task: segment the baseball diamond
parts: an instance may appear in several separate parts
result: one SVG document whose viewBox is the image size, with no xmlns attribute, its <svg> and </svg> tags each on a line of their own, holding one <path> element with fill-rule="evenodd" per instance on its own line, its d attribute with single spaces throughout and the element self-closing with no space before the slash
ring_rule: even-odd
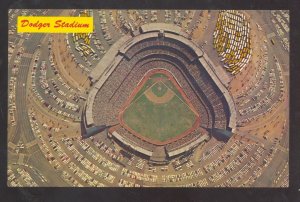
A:
<svg viewBox="0 0 300 202">
<path fill-rule="evenodd" d="M 150 141 L 161 144 L 168 142 L 167 140 L 174 138 L 180 134 L 184 135 L 186 131 L 199 125 L 199 115 L 191 104 L 182 90 L 173 77 L 168 71 L 161 69 L 154 69 L 146 74 L 137 88 L 133 92 L 126 104 L 130 101 L 129 105 L 125 106 L 120 115 L 120 123 L 133 134 L 137 135 Z M 145 92 L 140 93 L 140 90 Z M 146 90 L 144 86 L 148 87 Z M 135 95 L 139 93 L 138 97 Z"/>
</svg>

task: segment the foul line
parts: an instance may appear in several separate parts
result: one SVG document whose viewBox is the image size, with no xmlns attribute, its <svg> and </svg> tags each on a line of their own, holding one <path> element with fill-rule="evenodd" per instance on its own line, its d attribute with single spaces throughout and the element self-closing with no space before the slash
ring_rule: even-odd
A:
<svg viewBox="0 0 300 202">
<path fill-rule="evenodd" d="M 184 101 L 171 89 L 162 81 L 158 81 L 154 83 L 148 88 L 138 97 L 129 104 L 123 111 L 123 112 L 127 109 L 129 109 L 132 105 L 133 104 L 137 102 L 145 93 L 147 91 L 150 89 L 156 84 L 160 82 L 164 84 L 173 94 L 175 94 L 176 97 L 191 110 L 197 117 L 199 116 L 197 112 L 194 110 Z"/>
<path fill-rule="evenodd" d="M 198 113 L 196 112 L 184 101 L 171 89 L 163 82 L 162 82 L 168 89 L 172 91 L 179 100 L 184 104 L 198 117 Z"/>
<path fill-rule="evenodd" d="M 123 111 L 124 111 L 129 108 L 130 108 L 132 104 L 133 104 L 143 96 L 145 92 L 151 88 L 157 83 L 159 82 L 156 82 L 153 84 L 148 88 L 140 95 L 129 104 Z"/>
</svg>

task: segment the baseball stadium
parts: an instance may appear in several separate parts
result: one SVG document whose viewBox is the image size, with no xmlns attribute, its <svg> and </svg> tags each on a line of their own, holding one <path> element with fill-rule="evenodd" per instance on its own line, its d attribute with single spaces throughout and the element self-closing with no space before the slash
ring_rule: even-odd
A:
<svg viewBox="0 0 300 202">
<path fill-rule="evenodd" d="M 202 51 L 181 32 L 178 26 L 159 23 L 151 23 L 143 26 L 131 37 L 125 36 L 113 45 L 117 47 L 112 48 L 106 63 L 101 63 L 90 73 L 90 79 L 94 83 L 94 87 L 90 92 L 87 102 L 86 111 L 86 127 L 90 127 L 102 125 L 116 125 L 109 129 L 109 134 L 120 143 L 139 153 L 148 157 L 152 163 L 166 163 L 171 159 L 195 147 L 204 141 L 208 141 L 214 128 L 231 132 L 235 130 L 236 120 L 236 115 L 231 96 L 217 76 L 210 67 L 208 56 Z"/>
</svg>

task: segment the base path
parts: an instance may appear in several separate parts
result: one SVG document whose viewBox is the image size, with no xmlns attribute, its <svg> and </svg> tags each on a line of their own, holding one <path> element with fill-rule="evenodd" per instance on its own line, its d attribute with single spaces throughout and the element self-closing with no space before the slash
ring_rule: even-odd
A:
<svg viewBox="0 0 300 202">
<path fill-rule="evenodd" d="M 159 97 L 153 93 L 153 92 L 150 87 L 148 90 L 147 89 L 145 93 L 144 93 L 148 100 L 156 104 L 161 104 L 169 102 L 174 96 L 175 95 L 169 88 L 167 91 L 163 96 Z"/>
</svg>

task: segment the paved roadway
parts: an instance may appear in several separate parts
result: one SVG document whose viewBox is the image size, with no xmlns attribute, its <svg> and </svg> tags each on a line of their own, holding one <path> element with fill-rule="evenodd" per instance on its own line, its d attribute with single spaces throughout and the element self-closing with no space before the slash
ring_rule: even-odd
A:
<svg viewBox="0 0 300 202">
<path fill-rule="evenodd" d="M 279 91 L 279 73 L 276 69 L 275 62 L 273 57 L 275 54 L 284 70 L 281 72 L 284 74 L 289 71 L 289 56 L 288 52 L 284 49 L 279 41 L 279 37 L 276 35 L 276 40 L 275 46 L 271 44 L 270 40 L 267 40 L 268 62 L 268 73 L 270 68 L 271 67 L 275 68 L 276 84 L 276 88 L 274 98 L 278 97 L 280 92 Z M 276 34 L 276 30 L 271 21 L 271 12 L 269 11 L 265 12 L 261 11 L 247 11 L 247 13 L 251 15 L 251 18 L 261 26 L 266 35 L 274 32 Z M 288 152 L 282 152 L 280 151 L 278 156 L 276 156 L 270 165 L 266 173 L 257 181 L 260 181 L 254 185 L 259 186 L 261 183 L 266 182 L 271 185 L 272 180 L 268 180 L 273 173 L 274 176 L 274 172 L 273 172 L 282 160 L 283 159 L 288 159 Z M 284 135 L 282 142 L 283 150 L 285 150 L 284 148 L 288 147 L 288 135 Z M 211 48 L 206 47 L 204 48 L 209 50 L 210 56 L 214 59 L 218 59 L 212 52 Z M 212 18 L 210 23 L 215 23 L 216 17 L 215 11 L 212 12 Z M 208 45 L 212 43 L 212 37 L 204 37 L 202 44 L 206 39 L 208 41 Z M 269 75 L 270 74 L 266 73 L 262 82 L 267 81 L 269 82 Z M 214 26 L 208 26 L 208 33 L 212 33 Z M 259 86 L 257 90 L 256 90 L 248 96 L 249 98 L 260 90 Z M 260 112 L 255 113 L 251 113 L 248 115 L 253 116 Z M 261 97 L 264 98 L 263 94 Z M 285 79 L 287 77 L 282 77 Z M 248 105 L 252 104 L 250 102 Z"/>
<path fill-rule="evenodd" d="M 192 30 L 192 28 L 196 25 L 198 20 L 199 20 L 201 12 L 204 12 L 201 10 L 196 10 L 194 13 L 192 20 L 189 25 L 187 29 L 188 30 Z"/>
<path fill-rule="evenodd" d="M 17 122 L 16 131 L 13 136 L 12 143 L 17 144 L 21 138 L 25 144 L 34 140 L 36 138 L 33 134 L 29 120 L 27 107 L 26 103 L 27 103 L 26 91 L 28 74 L 30 67 L 31 58 L 26 57 L 22 57 L 16 83 L 16 118 Z M 66 184 L 59 176 L 55 177 L 52 177 L 58 174 L 52 170 L 49 163 L 41 152 L 39 148 L 35 146 L 36 150 L 29 158 L 28 163 L 34 167 L 41 171 L 48 171 L 44 173 L 46 178 L 49 179 L 49 184 L 65 185 Z M 28 53 L 33 54 L 37 46 L 45 35 L 39 34 L 33 34 L 22 44 L 25 49 L 24 53 Z M 14 158 L 9 151 L 8 156 L 9 163 L 16 161 L 15 156 Z M 11 61 L 14 61 L 13 57 Z"/>
<path fill-rule="evenodd" d="M 280 93 L 279 90 L 279 73 L 275 67 L 275 62 L 273 57 L 274 55 L 278 58 L 280 65 L 281 63 L 282 71 L 283 75 L 289 71 L 289 55 L 287 51 L 283 48 L 279 41 L 277 41 L 273 46 L 269 39 L 268 41 L 267 39 L 268 62 L 268 68 L 267 73 L 271 67 L 275 69 L 276 83 L 276 88 L 274 98 L 278 97 Z M 261 26 L 266 35 L 272 33 L 276 33 L 276 31 L 271 20 L 271 16 L 272 16 L 270 11 L 251 11 L 253 10 L 247 12 L 251 15 L 251 18 Z M 260 90 L 259 86 L 252 94 L 246 97 L 250 98 Z M 266 74 L 263 79 L 261 83 L 269 80 L 269 78 L 268 74 Z M 285 88 L 289 89 L 288 88 L 288 81 L 285 80 Z M 248 115 L 252 116 L 258 114 L 251 113 Z M 288 79 L 288 77 L 283 76 L 283 79 Z M 248 103 L 246 104 L 250 105 L 252 101 Z M 246 105 L 242 108 L 248 107 Z M 284 112 L 287 113 L 288 115 L 288 112 Z M 278 37 L 277 34 L 276 37 Z"/>
<path fill-rule="evenodd" d="M 270 71 L 270 67 L 274 68 L 275 70 L 276 83 L 275 94 L 273 97 L 273 100 L 277 100 L 280 94 L 279 87 L 280 87 L 279 80 L 279 73 L 276 68 L 275 63 L 273 56 L 276 55 L 282 67 L 284 68 L 282 73 L 288 71 L 289 55 L 287 51 L 283 49 L 283 48 L 279 41 L 273 45 L 271 44 L 270 40 L 267 40 L 268 60 L 268 68 L 260 84 L 263 84 L 266 80 L 269 85 L 269 76 L 268 72 Z M 272 15 L 270 11 L 247 11 L 254 23 L 258 22 L 259 25 L 261 25 L 266 35 L 270 33 L 277 33 L 270 19 Z M 246 108 L 258 102 L 265 97 L 268 92 L 267 90 L 264 90 L 264 93 L 260 96 L 258 100 L 254 101 L 251 99 L 253 95 L 257 94 L 261 87 L 258 87 L 250 94 L 244 99 L 250 99 L 250 102 L 243 106 L 242 109 Z M 217 17 L 217 11 L 211 11 L 211 19 L 208 28 L 207 33 L 213 33 Z M 204 46 L 204 50 L 209 53 L 210 58 L 214 61 L 220 61 L 216 53 L 211 46 Z M 261 113 L 267 109 L 265 107 L 261 109 L 243 116 L 237 113 L 238 117 L 244 119 L 255 116 Z M 213 37 L 207 34 L 200 43 L 201 45 L 206 39 L 208 42 L 208 44 L 212 44 Z"/>
<path fill-rule="evenodd" d="M 278 177 L 276 173 L 276 172 L 281 170 L 284 166 L 288 160 L 288 153 L 278 150 L 270 163 L 266 169 L 261 175 L 253 184 L 253 186 L 258 187 L 263 187 L 274 186 L 272 181 Z"/>
<path fill-rule="evenodd" d="M 268 63 L 269 66 L 275 67 L 275 63 L 273 58 L 274 54 L 278 59 L 278 60 L 281 65 L 283 74 L 289 71 L 289 55 L 287 51 L 283 47 L 280 42 L 280 38 L 277 34 L 276 30 L 271 20 L 272 15 L 270 11 L 248 11 L 251 16 L 251 18 L 255 20 L 262 28 L 266 35 L 272 33 L 276 33 L 275 39 L 275 43 L 273 46 L 269 38 L 267 41 L 267 45 L 269 58 Z M 280 147 L 274 158 L 273 158 L 266 171 L 262 173 L 262 174 L 256 181 L 253 185 L 256 186 L 272 186 L 273 181 L 277 175 L 274 175 L 285 163 L 288 159 L 289 153 L 284 150 L 288 147 L 289 134 L 284 134 L 284 135 L 281 141 Z M 277 69 L 275 72 L 277 77 L 276 82 L 276 87 L 277 97 L 279 93 L 278 86 L 279 88 L 278 73 Z M 288 88 L 288 81 L 285 81 L 285 88 L 289 89 Z M 290 79 L 284 76 L 283 79 Z M 288 111 L 283 113 L 286 113 L 288 118 Z M 266 76 L 265 79 L 269 79 Z"/>
<path fill-rule="evenodd" d="M 94 13 L 94 22 L 95 30 L 97 30 L 96 33 L 96 38 L 100 39 L 101 43 L 105 50 L 108 50 L 110 46 L 104 37 L 103 33 L 101 29 L 100 23 L 100 19 L 98 11 L 95 10 Z"/>
<path fill-rule="evenodd" d="M 16 144 L 21 137 L 25 144 L 34 140 L 36 136 L 34 136 L 31 128 L 27 111 L 26 98 L 26 85 L 27 77 L 29 69 L 29 64 L 27 63 L 20 68 L 17 80 L 17 85 L 16 94 L 18 95 L 16 100 L 17 112 L 16 110 L 17 116 L 16 114 L 17 120 L 17 128 L 16 133 L 12 142 Z M 43 172 L 48 180 L 50 178 L 49 184 L 52 184 L 51 181 L 57 181 L 52 183 L 54 184 L 61 185 L 65 184 L 63 180 L 58 176 L 54 177 L 55 175 L 52 170 L 49 163 L 39 149 L 30 157 L 30 161 L 31 159 L 30 165 L 31 165 L 39 170 L 43 170 L 48 172 Z M 25 86 L 22 85 L 25 84 Z"/>
<path fill-rule="evenodd" d="M 119 30 L 116 30 L 116 29 L 113 25 L 110 17 L 109 10 L 105 10 L 105 15 L 107 23 L 106 24 L 108 28 L 109 33 L 111 34 L 112 40 L 110 41 L 114 42 L 112 44 L 115 42 L 120 38 L 121 38 L 122 35 L 120 34 Z"/>
<path fill-rule="evenodd" d="M 26 86 L 29 68 L 30 62 L 31 61 L 29 58 L 25 58 L 21 64 L 17 78 L 16 85 L 16 108 L 17 108 L 16 112 L 16 116 L 17 124 L 15 133 L 14 137 L 12 141 L 15 144 L 17 144 L 21 136 L 25 137 L 25 142 L 29 142 L 33 140 L 34 140 L 34 136 L 33 136 L 29 120 L 27 115 L 26 94 Z"/>
<path fill-rule="evenodd" d="M 275 33 L 276 34 L 275 41 L 275 45 L 271 45 L 270 38 L 268 41 L 268 52 L 270 56 L 276 55 L 278 59 L 280 64 L 285 64 L 288 66 L 284 66 L 284 71 L 289 71 L 289 56 L 288 52 L 284 49 L 280 42 L 280 38 L 277 34 L 276 30 L 271 20 L 272 15 L 270 11 L 263 11 L 250 10 L 250 11 L 246 12 L 250 14 L 252 19 L 260 25 L 265 33 L 267 35 L 271 33 Z"/>
<path fill-rule="evenodd" d="M 41 63 L 42 61 L 46 61 L 46 79 L 48 82 L 49 88 L 52 92 L 55 95 L 62 100 L 70 102 L 74 104 L 78 104 L 80 103 L 76 103 L 72 100 L 69 100 L 65 97 L 59 94 L 54 88 L 50 80 L 55 76 L 53 71 L 49 60 L 49 56 L 50 52 L 48 48 L 48 40 L 46 40 L 46 42 L 41 46 L 40 51 L 40 55 L 37 68 L 35 77 L 36 89 L 37 91 L 45 101 L 53 107 L 54 107 L 59 110 L 64 111 L 77 117 L 79 114 L 70 109 L 64 108 L 57 104 L 56 100 L 49 94 L 47 94 L 43 91 L 46 91 L 41 87 L 40 82 L 41 71 L 40 70 Z M 64 91 L 67 95 L 68 91 L 65 87 L 62 87 L 61 83 L 56 79 L 55 78 L 55 82 L 59 87 L 59 89 L 63 91 Z"/>
</svg>

